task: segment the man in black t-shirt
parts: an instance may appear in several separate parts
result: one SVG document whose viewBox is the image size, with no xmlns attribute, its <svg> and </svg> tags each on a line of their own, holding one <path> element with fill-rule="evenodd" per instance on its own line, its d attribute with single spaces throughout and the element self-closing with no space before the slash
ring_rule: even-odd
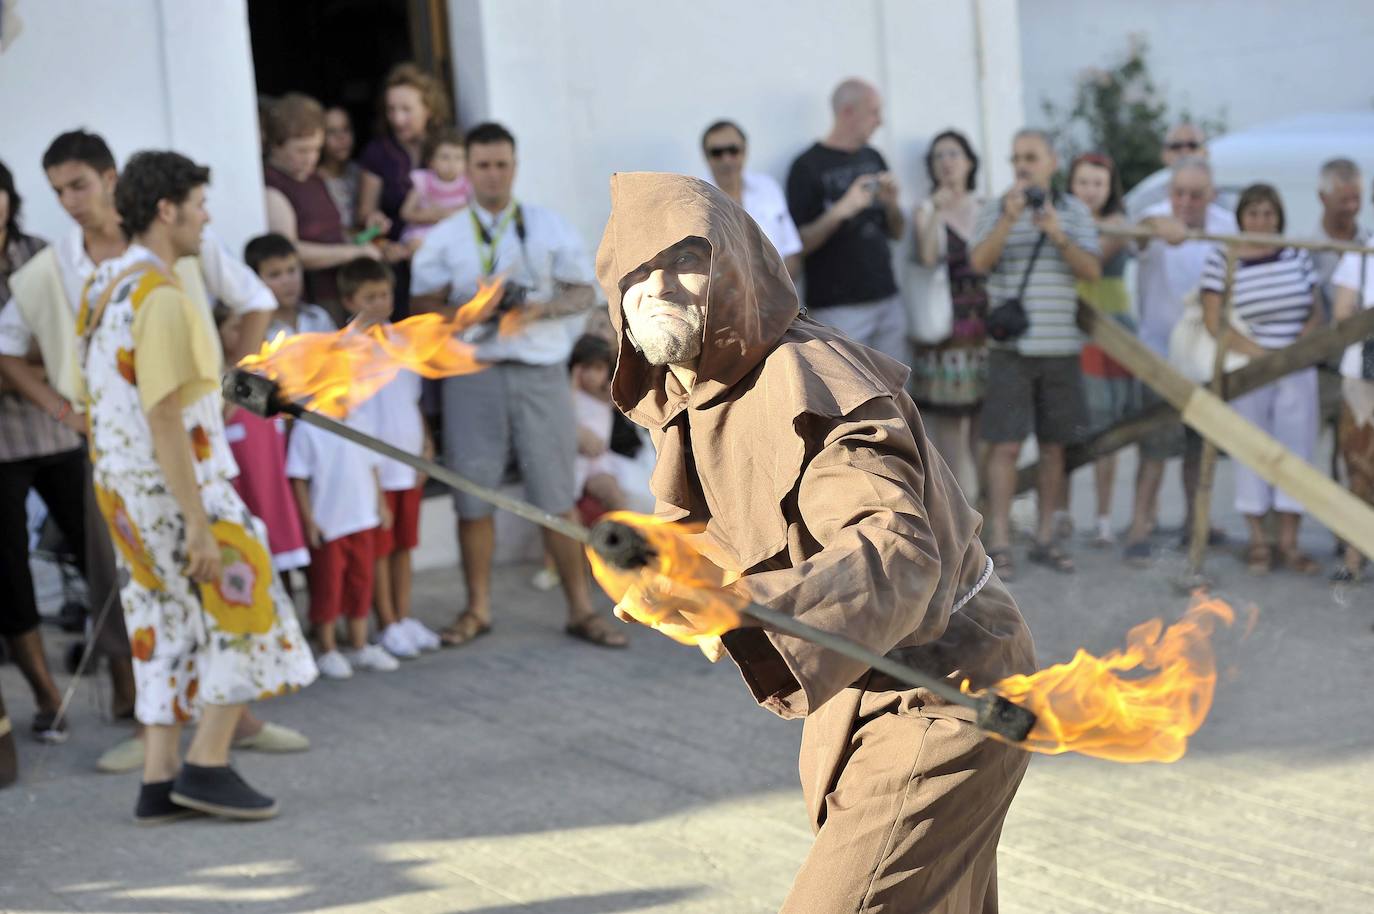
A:
<svg viewBox="0 0 1374 914">
<path fill-rule="evenodd" d="M 898 186 L 882 156 L 866 142 L 881 123 L 881 96 L 872 85 L 856 78 L 843 81 L 832 94 L 833 126 L 826 138 L 812 145 L 793 162 L 786 187 L 790 212 L 799 229 L 803 244 L 806 305 L 811 317 L 835 327 L 858 342 L 905 362 L 907 358 L 906 318 L 893 273 L 889 240 L 900 238 L 905 222 L 898 203 Z"/>
</svg>

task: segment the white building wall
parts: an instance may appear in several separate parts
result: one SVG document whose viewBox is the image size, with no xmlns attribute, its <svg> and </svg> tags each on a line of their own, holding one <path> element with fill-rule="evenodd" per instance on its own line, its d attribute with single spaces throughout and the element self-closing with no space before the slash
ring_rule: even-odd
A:
<svg viewBox="0 0 1374 914">
<path fill-rule="evenodd" d="M 40 165 L 43 152 L 56 134 L 82 126 L 106 138 L 121 165 L 133 152 L 147 148 L 171 148 L 211 167 L 210 210 L 217 230 L 233 251 L 264 228 L 262 178 L 257 146 L 256 101 L 245 0 L 21 0 L 14 7 L 23 29 L 0 57 L 0 157 L 11 168 L 25 202 L 25 230 L 51 239 L 71 226 L 47 184 Z"/>
<path fill-rule="evenodd" d="M 1007 182 L 1009 135 L 1020 125 L 1019 34 L 1014 0 L 879 0 L 843 4 L 818 0 L 704 0 L 685 6 L 622 0 L 573 4 L 549 0 L 449 0 L 460 118 L 465 125 L 487 117 L 502 121 L 516 134 L 520 148 L 517 195 L 556 208 L 571 218 L 591 247 L 598 243 L 609 208 L 607 179 L 615 171 L 650 170 L 705 174 L 698 138 L 703 127 L 720 116 L 738 120 L 750 136 L 750 166 L 783 179 L 792 158 L 829 129 L 829 91 L 843 78 L 854 75 L 873 80 L 885 94 L 885 123 L 873 140 L 895 170 L 909 201 L 927 192 L 922 159 L 929 136 L 950 125 L 967 132 L 984 157 L 993 187 Z M 979 59 L 986 60 L 991 98 L 984 105 L 979 80 Z"/>
<path fill-rule="evenodd" d="M 1021 0 L 1020 9 L 1021 50 L 1027 122 L 1043 122 L 1041 103 L 1046 97 L 1062 106 L 1072 102 L 1076 76 L 1086 68 L 1112 66 L 1125 56 L 1132 32 L 1147 39 L 1149 67 L 1173 114 L 1189 110 L 1194 118 L 1212 117 L 1221 110 L 1232 131 L 1297 113 L 1369 109 L 1374 102 L 1374 7 L 1366 0 L 1318 0 L 1302 4 L 1277 0 L 1211 0 L 1205 3 L 1163 2 L 1156 0 Z"/>
</svg>

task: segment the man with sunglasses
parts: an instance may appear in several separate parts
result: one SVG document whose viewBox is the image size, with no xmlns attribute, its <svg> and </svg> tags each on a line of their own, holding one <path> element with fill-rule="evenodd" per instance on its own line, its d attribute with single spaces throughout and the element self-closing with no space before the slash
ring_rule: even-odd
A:
<svg viewBox="0 0 1374 914">
<path fill-rule="evenodd" d="M 1206 135 L 1199 125 L 1186 121 L 1182 121 L 1172 126 L 1166 134 L 1161 150 L 1161 160 L 1165 168 L 1173 168 L 1180 160 L 1191 157 L 1207 158 Z"/>
<path fill-rule="evenodd" d="M 802 241 L 787 206 L 787 202 L 780 185 L 771 176 L 746 170 L 747 142 L 744 132 L 735 122 L 720 119 L 707 127 L 702 137 L 702 146 L 711 174 L 711 182 L 742 207 L 755 221 L 782 257 L 789 273 L 795 280 L 801 272 Z"/>
</svg>

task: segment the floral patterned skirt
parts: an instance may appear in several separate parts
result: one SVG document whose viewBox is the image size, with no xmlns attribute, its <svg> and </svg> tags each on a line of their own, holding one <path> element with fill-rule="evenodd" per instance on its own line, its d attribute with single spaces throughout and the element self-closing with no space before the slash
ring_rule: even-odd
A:
<svg viewBox="0 0 1374 914">
<path fill-rule="evenodd" d="M 318 673 L 291 604 L 274 571 L 262 522 L 251 515 L 228 479 L 214 479 L 200 489 L 222 557 L 223 573 L 218 583 L 198 585 L 184 574 L 187 563 L 184 521 L 160 474 L 103 472 L 98 463 L 95 469 L 95 493 L 116 548 L 117 561 L 128 576 L 120 592 L 134 663 L 137 691 L 136 716 L 143 724 L 170 725 L 197 720 L 201 703 L 216 705 L 237 704 L 275 696 L 308 685 Z"/>
</svg>

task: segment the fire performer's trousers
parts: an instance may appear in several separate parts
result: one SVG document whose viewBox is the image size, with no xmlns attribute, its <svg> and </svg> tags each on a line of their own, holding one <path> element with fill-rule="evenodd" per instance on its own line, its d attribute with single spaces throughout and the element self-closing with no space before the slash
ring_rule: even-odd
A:
<svg viewBox="0 0 1374 914">
<path fill-rule="evenodd" d="M 782 908 L 782 914 L 860 914 L 864 912 L 929 912 L 933 914 L 992 914 L 997 911 L 996 849 L 1005 815 L 1028 764 L 1029 754 L 991 739 L 962 716 L 966 709 L 921 705 L 925 692 L 847 690 L 808 718 L 802 751 L 802 776 L 809 806 L 822 819 L 816 840 Z M 849 719 L 848 738 L 837 744 L 834 738 L 845 717 Z"/>
</svg>

